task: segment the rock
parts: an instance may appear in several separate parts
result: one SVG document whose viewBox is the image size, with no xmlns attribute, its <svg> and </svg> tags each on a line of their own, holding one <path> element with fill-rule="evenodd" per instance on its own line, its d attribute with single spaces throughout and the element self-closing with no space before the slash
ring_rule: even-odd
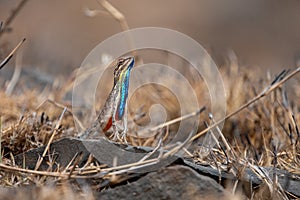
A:
<svg viewBox="0 0 300 200">
<path fill-rule="evenodd" d="M 123 165 L 137 162 L 145 156 L 152 150 L 148 148 L 134 147 L 126 145 L 119 145 L 111 142 L 103 138 L 100 138 L 96 140 L 82 140 L 75 138 L 64 138 L 54 142 L 50 146 L 50 155 L 47 153 L 43 160 L 42 164 L 40 166 L 39 170 L 45 170 L 49 168 L 48 161 L 49 163 L 49 157 L 52 157 L 51 160 L 55 160 L 55 164 L 51 167 L 54 169 L 58 166 L 63 167 L 67 166 L 77 153 L 82 153 L 82 158 L 80 163 L 79 161 L 79 166 L 83 165 L 91 153 L 97 161 L 102 164 L 106 164 L 108 167 L 112 167 L 114 158 L 117 158 L 117 165 Z M 42 155 L 45 149 L 45 146 L 30 150 L 24 153 L 15 156 L 15 163 L 20 166 L 24 166 L 30 169 L 34 169 L 38 160 Z M 179 158 L 175 156 L 171 156 L 152 165 L 145 167 L 132 171 L 136 173 L 145 173 L 159 169 L 172 163 Z M 150 158 L 157 158 L 159 152 L 155 152 Z"/>
<path fill-rule="evenodd" d="M 199 174 L 193 170 L 187 167 L 177 165 L 165 168 L 164 168 L 155 172 L 150 173 L 136 181 L 135 182 L 120 186 L 113 189 L 109 189 L 95 194 L 96 199 L 131 199 L 129 200 L 138 199 L 203 199 L 212 198 L 223 199 L 229 196 L 222 186 L 220 186 L 217 182 L 210 178 Z"/>
<path fill-rule="evenodd" d="M 300 176 L 296 174 L 293 174 L 285 170 L 281 170 L 276 168 L 268 167 L 258 167 L 267 175 L 272 178 L 275 171 L 277 178 L 278 176 L 278 181 L 283 190 L 287 191 L 294 196 L 300 197 L 300 192 L 299 188 L 300 182 Z M 236 177 L 228 172 L 222 171 L 221 173 L 216 169 L 207 166 L 203 166 L 199 165 L 187 160 L 183 160 L 183 164 L 190 167 L 199 173 L 203 175 L 208 176 L 216 180 L 222 179 L 222 181 L 235 181 Z M 243 176 L 239 177 L 239 184 L 241 184 L 244 193 L 246 193 L 250 198 L 251 194 L 247 191 L 252 191 L 254 187 L 260 186 L 264 184 L 260 177 L 254 172 L 249 168 L 245 168 Z"/>
</svg>

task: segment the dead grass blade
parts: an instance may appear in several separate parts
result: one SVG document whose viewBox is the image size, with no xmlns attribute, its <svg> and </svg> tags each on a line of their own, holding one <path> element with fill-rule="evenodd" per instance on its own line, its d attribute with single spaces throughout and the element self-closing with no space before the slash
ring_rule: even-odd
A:
<svg viewBox="0 0 300 200">
<path fill-rule="evenodd" d="M 202 107 L 202 108 L 194 112 L 181 116 L 177 118 L 156 126 L 151 128 L 149 128 L 145 130 L 144 129 L 138 132 L 137 135 L 140 135 L 151 132 L 154 132 L 165 127 L 167 127 L 171 125 L 179 122 L 190 118 L 193 117 L 194 117 L 202 113 L 206 108 L 207 107 Z"/>
<path fill-rule="evenodd" d="M 104 9 L 106 9 L 111 15 L 115 19 L 119 22 L 124 32 L 129 30 L 129 27 L 126 18 L 122 12 L 112 5 L 109 1 L 105 0 L 98 0 L 98 1 Z M 129 32 L 127 35 L 128 43 L 130 45 L 131 49 L 134 50 L 134 45 L 133 41 L 132 36 Z M 132 51 L 132 55 L 136 55 L 135 51 L 133 51 Z"/>
<path fill-rule="evenodd" d="M 9 26 L 13 21 L 18 14 L 28 1 L 29 0 L 20 0 L 22 1 L 18 4 L 16 8 L 12 10 L 10 15 L 9 16 L 5 21 L 5 24 L 3 28 L 1 30 L 1 25 L 0 28 L 0 38 L 4 32 L 5 32 L 7 27 L 9 27 Z"/>
<path fill-rule="evenodd" d="M 62 113 L 54 129 L 52 134 L 46 147 L 43 153 L 41 158 L 39 160 L 36 165 L 35 170 L 38 170 L 43 160 L 46 155 L 46 154 L 49 150 L 50 146 L 59 127 L 63 118 L 64 114 L 67 110 L 67 108 L 65 108 Z"/>
<path fill-rule="evenodd" d="M 27 38 L 23 38 L 18 44 L 10 53 L 0 64 L 0 70 L 6 65 L 13 56 L 15 53 L 25 41 L 26 39 Z"/>
<path fill-rule="evenodd" d="M 124 15 L 109 2 L 106 0 L 98 0 L 98 1 L 101 5 L 104 8 L 120 23 L 123 30 L 129 30 L 129 27 Z"/>
<path fill-rule="evenodd" d="M 291 78 L 299 72 L 300 72 L 300 67 L 298 67 L 298 68 L 291 72 L 290 74 L 286 75 L 286 72 L 279 74 L 279 76 L 275 77 L 274 81 L 272 81 L 270 85 L 263 90 L 262 92 L 246 103 L 240 107 L 235 111 L 229 114 L 222 119 L 213 124 L 208 127 L 191 138 L 191 142 L 197 139 L 208 131 L 215 127 L 229 118 L 235 115 L 241 111 L 246 108 L 250 105 L 262 98 L 268 95 L 268 94 L 276 89 Z"/>
</svg>

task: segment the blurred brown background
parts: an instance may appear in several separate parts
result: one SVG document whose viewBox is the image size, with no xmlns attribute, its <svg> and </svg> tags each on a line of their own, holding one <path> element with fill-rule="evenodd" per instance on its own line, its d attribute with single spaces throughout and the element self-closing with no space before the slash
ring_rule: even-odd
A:
<svg viewBox="0 0 300 200">
<path fill-rule="evenodd" d="M 128 23 L 131 28 L 149 26 L 165 27 L 179 31 L 195 39 L 209 51 L 219 65 L 223 64 L 230 48 L 238 56 L 239 62 L 248 66 L 259 66 L 265 69 L 272 69 L 294 67 L 300 54 L 300 1 L 263 1 L 259 0 L 247 1 L 229 0 L 225 1 L 209 0 L 166 0 L 162 1 L 158 0 L 147 1 L 143 0 L 129 0 L 125 1 L 111 0 L 110 2 L 124 14 Z M 11 50 L 24 36 L 27 40 L 23 47 L 23 63 L 27 66 L 51 73 L 60 72 L 65 75 L 79 66 L 87 54 L 99 43 L 112 35 L 122 31 L 120 24 L 113 18 L 105 13 L 94 17 L 89 17 L 84 14 L 84 9 L 99 10 L 104 10 L 96 0 L 29 0 L 10 26 L 12 30 L 0 37 L 0 44 Z M 4 22 L 12 10 L 21 0 L 0 0 L 0 20 Z"/>
</svg>

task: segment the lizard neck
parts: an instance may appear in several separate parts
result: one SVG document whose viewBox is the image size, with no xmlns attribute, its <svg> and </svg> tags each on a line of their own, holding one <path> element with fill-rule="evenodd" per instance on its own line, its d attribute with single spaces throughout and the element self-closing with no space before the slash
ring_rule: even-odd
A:
<svg viewBox="0 0 300 200">
<path fill-rule="evenodd" d="M 123 119 L 125 114 L 125 110 L 127 103 L 128 92 L 130 75 L 130 70 L 128 70 L 122 74 L 121 75 L 119 80 L 115 81 L 112 91 L 111 91 L 99 116 L 97 121 L 100 122 L 100 126 L 105 133 L 112 125 L 113 121 L 119 121 Z"/>
<path fill-rule="evenodd" d="M 115 120 L 117 121 L 123 119 L 127 102 L 129 85 L 130 74 L 130 70 L 126 70 L 124 74 L 121 75 L 121 80 L 117 83 L 119 84 L 118 86 L 119 90 L 117 91 L 118 93 L 118 98 L 116 98 L 116 104 L 117 108 L 114 114 L 115 114 Z"/>
</svg>

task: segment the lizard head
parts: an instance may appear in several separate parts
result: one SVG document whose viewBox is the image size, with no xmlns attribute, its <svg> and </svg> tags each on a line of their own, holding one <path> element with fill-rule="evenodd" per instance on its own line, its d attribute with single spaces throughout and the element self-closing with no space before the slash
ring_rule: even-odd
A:
<svg viewBox="0 0 300 200">
<path fill-rule="evenodd" d="M 114 82 L 115 84 L 121 79 L 123 75 L 129 73 L 132 68 L 134 65 L 134 57 L 132 56 L 128 57 L 123 57 L 119 58 L 116 66 L 114 72 Z"/>
</svg>

